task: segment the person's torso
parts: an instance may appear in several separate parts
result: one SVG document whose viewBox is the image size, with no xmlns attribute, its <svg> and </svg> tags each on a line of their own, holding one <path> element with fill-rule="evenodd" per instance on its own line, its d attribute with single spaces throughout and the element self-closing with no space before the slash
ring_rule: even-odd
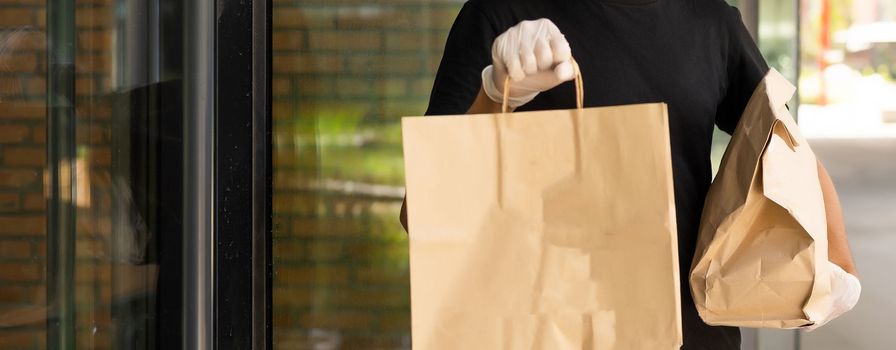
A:
<svg viewBox="0 0 896 350">
<path fill-rule="evenodd" d="M 693 307 L 687 278 L 694 252 L 704 199 L 711 180 L 710 154 L 716 111 L 724 94 L 727 66 L 721 1 L 677 0 L 618 0 L 614 1 L 576 0 L 474 0 L 492 21 L 498 34 L 524 20 L 547 18 L 553 21 L 569 41 L 573 55 L 581 68 L 584 84 L 586 107 L 662 102 L 667 104 L 668 110 L 679 241 L 679 252 L 686 349 L 714 349 L 735 348 L 735 339 L 739 345 L 739 334 L 736 329 L 708 327 L 699 320 Z M 565 83 L 556 88 L 539 94 L 533 101 L 517 109 L 521 111 L 575 108 L 574 84 Z M 721 339 L 730 345 L 701 343 L 700 338 Z"/>
</svg>

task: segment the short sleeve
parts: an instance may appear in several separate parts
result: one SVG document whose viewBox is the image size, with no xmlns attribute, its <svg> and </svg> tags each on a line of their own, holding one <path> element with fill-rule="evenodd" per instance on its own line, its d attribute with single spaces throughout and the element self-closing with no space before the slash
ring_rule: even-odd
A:
<svg viewBox="0 0 896 350">
<path fill-rule="evenodd" d="M 727 56 L 727 80 L 724 93 L 720 103 L 717 108 L 715 120 L 718 127 L 729 134 L 733 133 L 750 98 L 755 89 L 767 73 L 769 68 L 755 42 L 744 25 L 739 10 L 730 6 L 726 24 L 728 45 Z"/>
<path fill-rule="evenodd" d="M 491 63 L 491 46 L 497 35 L 495 28 L 480 8 L 470 2 L 466 2 L 460 11 L 449 33 L 444 52 L 434 82 L 426 115 L 451 115 L 464 114 L 473 103 L 481 87 L 481 71 Z"/>
</svg>

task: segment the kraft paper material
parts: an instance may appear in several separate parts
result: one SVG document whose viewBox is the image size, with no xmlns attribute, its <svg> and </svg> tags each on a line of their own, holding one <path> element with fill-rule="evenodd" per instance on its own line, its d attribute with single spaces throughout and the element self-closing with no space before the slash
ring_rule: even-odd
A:
<svg viewBox="0 0 896 350">
<path fill-rule="evenodd" d="M 682 345 L 676 227 L 666 104 L 643 104 L 626 106 L 500 114 L 402 118 L 408 208 L 413 346 L 417 349 L 559 350 L 570 349 L 677 349 Z"/>
<path fill-rule="evenodd" d="M 795 87 L 776 71 L 772 69 L 756 89 L 745 110 L 722 160 L 719 172 L 706 197 L 696 253 L 690 277 L 692 292 L 699 314 L 706 323 L 714 325 L 773 328 L 794 328 L 814 324 L 831 312 L 830 281 L 828 266 L 826 220 L 820 182 L 818 178 L 816 159 L 785 105 L 795 92 Z"/>
</svg>

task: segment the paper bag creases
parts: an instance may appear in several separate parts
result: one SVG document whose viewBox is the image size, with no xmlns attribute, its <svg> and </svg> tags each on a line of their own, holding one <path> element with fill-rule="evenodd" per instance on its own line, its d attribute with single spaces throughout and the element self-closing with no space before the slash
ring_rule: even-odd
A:
<svg viewBox="0 0 896 350">
<path fill-rule="evenodd" d="M 627 106 L 505 114 L 403 118 L 403 130 L 409 227 L 413 348 L 418 349 L 540 349 L 549 350 L 612 349 L 677 349 L 682 345 L 676 227 L 666 106 L 660 103 Z"/>
<path fill-rule="evenodd" d="M 708 193 L 703 213 L 697 248 L 690 276 L 692 293 L 701 317 L 707 324 L 752 327 L 781 328 L 795 328 L 818 322 L 830 309 L 830 286 L 827 259 L 826 221 L 821 187 L 818 178 L 816 158 L 800 133 L 785 104 L 796 89 L 775 70 L 771 70 L 756 89 L 746 108 L 723 158 L 719 172 Z"/>
</svg>

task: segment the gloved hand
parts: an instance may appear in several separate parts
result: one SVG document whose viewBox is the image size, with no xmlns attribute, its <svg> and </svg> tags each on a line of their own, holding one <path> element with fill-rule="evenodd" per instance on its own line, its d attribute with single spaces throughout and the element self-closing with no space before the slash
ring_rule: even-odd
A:
<svg viewBox="0 0 896 350">
<path fill-rule="evenodd" d="M 509 29 L 495 39 L 492 48 L 493 64 L 485 68 L 482 73 L 483 90 L 490 99 L 498 103 L 502 103 L 505 78 L 510 75 L 512 82 L 509 94 L 508 107 L 515 108 L 529 102 L 539 93 L 550 89 L 574 78 L 574 71 L 571 59 L 570 45 L 554 23 L 547 19 L 539 19 L 532 21 L 524 21 Z"/>
<path fill-rule="evenodd" d="M 851 310 L 858 302 L 861 292 L 861 285 L 858 278 L 842 269 L 841 267 L 833 263 L 829 262 L 831 273 L 831 290 L 833 301 L 832 310 L 828 317 L 811 326 L 805 327 L 806 330 L 811 331 L 820 327 L 832 320 Z"/>
</svg>

